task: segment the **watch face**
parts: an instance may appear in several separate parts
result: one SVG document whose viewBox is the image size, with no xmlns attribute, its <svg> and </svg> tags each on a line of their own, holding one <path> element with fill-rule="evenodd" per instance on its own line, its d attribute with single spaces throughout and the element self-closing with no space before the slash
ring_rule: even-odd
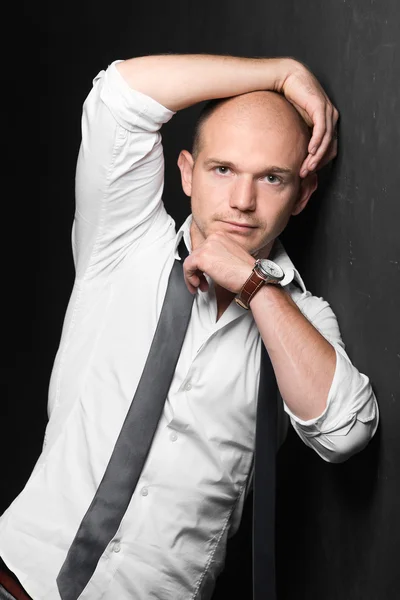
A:
<svg viewBox="0 0 400 600">
<path fill-rule="evenodd" d="M 274 262 L 268 259 L 260 259 L 259 264 L 258 262 L 258 267 L 263 275 L 264 275 L 269 279 L 280 281 L 284 278 L 284 273 L 281 267 Z"/>
</svg>

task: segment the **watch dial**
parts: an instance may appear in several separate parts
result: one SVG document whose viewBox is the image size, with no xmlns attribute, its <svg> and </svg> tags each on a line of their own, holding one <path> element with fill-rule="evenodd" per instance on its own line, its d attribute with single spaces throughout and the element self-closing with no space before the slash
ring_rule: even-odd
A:
<svg viewBox="0 0 400 600">
<path fill-rule="evenodd" d="M 272 261 L 267 259 L 261 259 L 259 266 L 264 273 L 268 276 L 273 278 L 277 280 L 280 280 L 284 278 L 284 273 L 281 267 Z"/>
</svg>

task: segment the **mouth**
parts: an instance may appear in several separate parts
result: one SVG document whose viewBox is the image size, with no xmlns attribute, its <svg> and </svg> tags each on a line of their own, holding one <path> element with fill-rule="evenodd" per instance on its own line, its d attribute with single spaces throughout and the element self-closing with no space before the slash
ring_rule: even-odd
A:
<svg viewBox="0 0 400 600">
<path fill-rule="evenodd" d="M 256 226 L 235 222 L 222 221 L 229 229 L 243 233 L 252 231 L 252 230 L 256 229 Z"/>
</svg>

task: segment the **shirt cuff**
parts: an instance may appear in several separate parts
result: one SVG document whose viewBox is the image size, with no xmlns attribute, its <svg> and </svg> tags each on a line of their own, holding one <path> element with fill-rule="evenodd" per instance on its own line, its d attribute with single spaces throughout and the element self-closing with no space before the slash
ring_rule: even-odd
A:
<svg viewBox="0 0 400 600">
<path fill-rule="evenodd" d="M 124 61 L 116 60 L 110 64 L 106 71 L 102 71 L 93 79 L 93 85 L 96 85 L 99 80 L 103 80 L 100 95 L 101 99 L 109 109 L 115 119 L 121 126 L 129 131 L 134 131 L 139 129 L 154 133 L 160 129 L 162 125 L 169 121 L 176 113 L 167 108 L 151 97 L 141 92 L 130 87 L 127 82 L 116 67 L 116 64 Z"/>
<path fill-rule="evenodd" d="M 314 437 L 322 434 L 339 435 L 346 435 L 352 427 L 357 419 L 365 423 L 373 420 L 376 416 L 376 401 L 368 378 L 354 367 L 343 348 L 337 344 L 332 344 L 336 353 L 336 366 L 334 375 L 327 399 L 327 404 L 324 410 L 318 417 L 307 420 L 302 420 L 291 411 L 285 403 L 284 410 L 289 416 L 293 424 L 307 437 Z"/>
</svg>

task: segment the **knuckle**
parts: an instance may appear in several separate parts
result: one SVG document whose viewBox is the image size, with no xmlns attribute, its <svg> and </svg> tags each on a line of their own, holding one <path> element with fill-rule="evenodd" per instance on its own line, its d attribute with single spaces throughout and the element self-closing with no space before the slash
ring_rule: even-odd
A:
<svg viewBox="0 0 400 600">
<path fill-rule="evenodd" d="M 210 246 L 206 243 L 204 243 L 199 251 L 197 265 L 198 263 L 199 267 L 204 265 L 204 264 L 209 258 L 212 254 L 212 246 L 210 249 Z"/>
</svg>

